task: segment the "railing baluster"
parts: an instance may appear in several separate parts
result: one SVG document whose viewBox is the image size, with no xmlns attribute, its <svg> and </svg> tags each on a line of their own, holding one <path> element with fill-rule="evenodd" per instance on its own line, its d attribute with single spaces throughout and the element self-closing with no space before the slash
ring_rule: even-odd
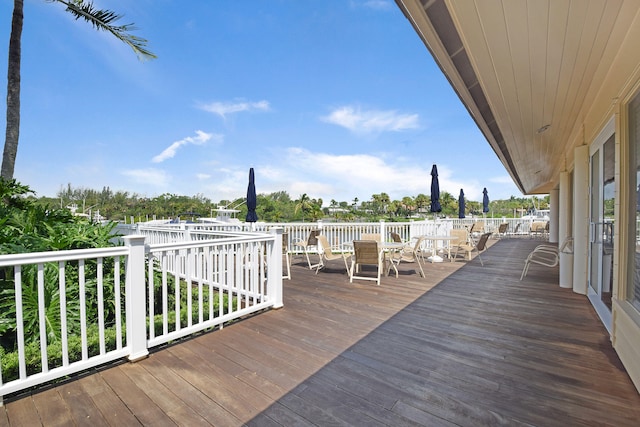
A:
<svg viewBox="0 0 640 427">
<path fill-rule="evenodd" d="M 40 337 L 41 367 L 41 372 L 45 373 L 48 372 L 47 342 L 47 324 L 45 316 L 45 305 L 44 307 L 45 300 L 44 277 L 44 263 L 37 263 L 37 284 L 38 306 Z"/>
<path fill-rule="evenodd" d="M 87 325 L 86 310 L 86 300 L 85 277 L 85 268 L 84 270 L 85 260 L 81 259 L 78 266 L 79 272 L 79 279 L 78 277 L 79 284 L 80 312 L 81 336 L 81 347 L 82 359 L 83 361 L 88 359 Z"/>
<path fill-rule="evenodd" d="M 104 302 L 103 275 L 103 258 L 98 256 L 97 261 L 97 285 L 98 307 L 98 321 L 99 343 L 100 354 L 103 355 L 106 353 L 105 335 L 105 323 L 104 308 L 105 300 Z"/>
<path fill-rule="evenodd" d="M 65 261 L 59 261 L 58 266 L 60 305 L 61 333 L 62 361 L 62 366 L 69 366 L 68 334 L 67 315 L 66 282 Z"/>
</svg>

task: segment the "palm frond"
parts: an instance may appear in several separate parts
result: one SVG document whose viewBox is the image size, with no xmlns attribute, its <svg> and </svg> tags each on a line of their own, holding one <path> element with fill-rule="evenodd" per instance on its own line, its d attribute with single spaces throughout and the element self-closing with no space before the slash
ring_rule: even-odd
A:
<svg viewBox="0 0 640 427">
<path fill-rule="evenodd" d="M 123 42 L 130 46 L 141 60 L 156 58 L 156 55 L 147 49 L 147 40 L 129 33 L 137 29 L 133 24 L 115 25 L 123 16 L 116 13 L 110 10 L 95 8 L 91 1 L 77 0 L 48 0 L 48 1 L 61 3 L 66 6 L 66 11 L 70 12 L 77 20 L 81 18 L 90 23 L 95 29 L 107 31 Z"/>
</svg>

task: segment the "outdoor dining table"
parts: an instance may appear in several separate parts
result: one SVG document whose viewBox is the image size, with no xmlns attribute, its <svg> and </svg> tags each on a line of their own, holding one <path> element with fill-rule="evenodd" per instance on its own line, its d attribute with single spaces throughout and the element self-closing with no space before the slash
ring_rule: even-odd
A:
<svg viewBox="0 0 640 427">
<path fill-rule="evenodd" d="M 443 258 L 437 254 L 438 250 L 438 245 L 436 244 L 440 241 L 443 242 L 443 250 L 446 250 L 448 256 L 451 260 L 450 245 L 450 241 L 458 238 L 456 236 L 446 235 L 424 235 L 419 237 L 421 237 L 432 242 L 431 247 L 431 255 L 427 258 L 431 263 L 438 262 L 443 262 Z"/>
</svg>

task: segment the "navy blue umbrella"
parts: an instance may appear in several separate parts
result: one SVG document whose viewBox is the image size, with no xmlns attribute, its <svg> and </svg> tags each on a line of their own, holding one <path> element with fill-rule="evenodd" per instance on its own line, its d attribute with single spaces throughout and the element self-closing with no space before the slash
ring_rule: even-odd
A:
<svg viewBox="0 0 640 427">
<path fill-rule="evenodd" d="M 257 222 L 258 218 L 256 213 L 257 199 L 256 193 L 254 173 L 254 169 L 250 167 L 249 176 L 249 182 L 247 192 L 247 200 L 246 200 L 248 211 L 246 217 L 246 222 Z"/>
<path fill-rule="evenodd" d="M 465 218 L 465 200 L 463 190 L 461 188 L 458 201 L 459 205 L 459 212 L 458 214 L 460 219 Z"/>
<path fill-rule="evenodd" d="M 484 188 L 483 191 L 483 213 L 485 213 L 489 212 L 489 201 L 488 192 L 486 188 Z"/>
<path fill-rule="evenodd" d="M 432 180 L 431 183 L 431 201 L 430 210 L 432 213 L 441 212 L 442 210 L 439 200 L 440 196 L 439 184 L 437 168 L 435 164 L 434 164 L 431 171 Z"/>
</svg>

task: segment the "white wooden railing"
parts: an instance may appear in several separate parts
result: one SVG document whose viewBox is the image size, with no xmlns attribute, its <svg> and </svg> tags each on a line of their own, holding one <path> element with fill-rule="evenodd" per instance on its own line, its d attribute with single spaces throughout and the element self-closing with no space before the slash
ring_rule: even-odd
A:
<svg viewBox="0 0 640 427">
<path fill-rule="evenodd" d="M 158 243 L 164 243 L 211 238 L 211 232 L 221 237 L 224 231 L 235 232 L 240 229 L 244 232 L 266 232 L 274 227 L 281 227 L 288 236 L 288 248 L 291 253 L 301 253 L 305 250 L 300 246 L 295 246 L 296 242 L 305 241 L 312 230 L 319 230 L 325 235 L 333 247 L 340 247 L 344 243 L 358 239 L 363 233 L 380 234 L 382 239 L 386 241 L 391 240 L 389 233 L 394 232 L 400 235 L 403 241 L 408 241 L 417 236 L 424 235 L 445 235 L 453 228 L 470 228 L 476 222 L 484 222 L 484 229 L 488 232 L 497 232 L 499 225 L 503 223 L 509 223 L 508 231 L 513 235 L 527 236 L 534 220 L 514 218 L 487 218 L 477 217 L 473 218 L 458 219 L 444 218 L 404 222 L 350 222 L 342 223 L 322 221 L 302 223 L 270 223 L 260 222 L 252 224 L 234 222 L 227 224 L 219 223 L 215 224 L 207 223 L 149 224 L 144 223 L 132 224 L 120 224 L 115 230 L 120 234 L 128 234 L 135 233 L 147 236 L 147 242 Z M 432 244 L 427 240 L 426 245 Z M 518 231 L 514 234 L 517 226 Z"/>
<path fill-rule="evenodd" d="M 15 304 L 15 342 L 18 365 L 17 371 L 9 376 L 0 374 L 0 397 L 125 357 L 134 360 L 145 357 L 150 348 L 203 330 L 207 330 L 266 308 L 282 307 L 282 228 L 275 228 L 268 233 L 240 233 L 206 231 L 191 234 L 189 242 L 167 231 L 163 238 L 173 242 L 148 244 L 146 236 L 136 234 L 123 237 L 124 247 L 4 255 L 0 256 L 0 268 L 5 282 L 12 282 Z M 37 359 L 41 363 L 35 367 L 27 364 L 28 349 L 33 347 L 26 334 L 35 330 Z M 91 329 L 98 329 L 98 344 L 89 343 Z M 10 355 L 0 353 L 0 362 L 4 367 Z M 78 341 L 79 334 L 80 350 L 77 354 L 72 341 Z M 36 319 L 35 327 L 24 324 L 28 319 Z M 52 329 L 52 318 L 59 327 Z M 161 240 L 162 233 L 158 232 L 154 236 Z M 90 315 L 88 311 L 97 312 L 97 316 Z"/>
</svg>

